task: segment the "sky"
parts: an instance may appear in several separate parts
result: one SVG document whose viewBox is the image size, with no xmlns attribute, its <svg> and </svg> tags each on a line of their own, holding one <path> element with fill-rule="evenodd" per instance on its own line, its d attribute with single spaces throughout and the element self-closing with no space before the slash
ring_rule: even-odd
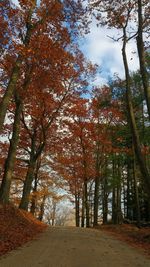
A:
<svg viewBox="0 0 150 267">
<path fill-rule="evenodd" d="M 118 30 L 108 29 L 105 27 L 98 27 L 96 26 L 96 22 L 93 22 L 91 26 L 91 30 L 90 32 L 85 38 L 82 42 L 81 50 L 85 53 L 86 57 L 92 61 L 93 63 L 97 63 L 100 67 L 100 74 L 97 76 L 96 83 L 101 85 L 106 82 L 107 82 L 108 78 L 113 76 L 113 75 L 117 73 L 121 79 L 122 78 L 124 77 L 124 70 L 122 56 L 121 52 L 122 46 L 122 42 L 117 42 L 113 41 L 110 37 L 118 37 Z M 129 67 L 130 71 L 134 71 L 138 69 L 139 64 L 137 54 L 137 50 L 134 41 L 132 41 L 127 47 L 127 52 Z"/>
<path fill-rule="evenodd" d="M 114 41 L 110 38 L 108 36 L 115 37 L 113 36 L 118 37 L 117 33 L 118 34 L 117 30 L 112 29 L 108 29 L 105 27 L 97 27 L 96 24 L 96 20 L 91 23 L 90 29 L 90 33 L 80 40 L 80 48 L 87 58 L 89 60 L 99 65 L 100 67 L 100 71 L 97 75 L 94 81 L 94 85 L 99 86 L 100 86 L 107 83 L 108 79 L 114 75 L 114 74 L 118 74 L 120 78 L 124 78 L 124 71 L 121 50 L 122 46 L 121 42 L 119 43 Z M 130 42 L 130 43 L 127 48 L 127 52 L 129 67 L 130 71 L 134 71 L 138 69 L 139 65 L 137 54 L 133 52 L 137 52 L 136 47 L 134 41 Z M 11 0 L 15 3 L 18 4 L 18 0 Z"/>
</svg>

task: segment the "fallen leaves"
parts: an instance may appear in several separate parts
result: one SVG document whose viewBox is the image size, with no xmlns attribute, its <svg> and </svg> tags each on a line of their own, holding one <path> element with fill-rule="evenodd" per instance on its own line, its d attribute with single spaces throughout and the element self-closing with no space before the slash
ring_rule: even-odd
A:
<svg viewBox="0 0 150 267">
<path fill-rule="evenodd" d="M 142 249 L 146 254 L 150 256 L 150 227 L 147 227 L 139 228 L 133 225 L 129 224 L 124 224 L 120 225 L 103 225 L 97 228 L 99 229 L 107 232 L 118 238 L 119 240 L 127 242 L 130 245 L 134 247 Z"/>
<path fill-rule="evenodd" d="M 4 206 L 0 206 L 0 256 L 20 246 L 33 239 L 37 236 L 38 233 L 40 233 L 45 230 L 47 226 L 43 223 L 37 220 L 29 213 L 25 211 L 21 210 L 18 209 L 11 205 L 6 205 Z"/>
</svg>

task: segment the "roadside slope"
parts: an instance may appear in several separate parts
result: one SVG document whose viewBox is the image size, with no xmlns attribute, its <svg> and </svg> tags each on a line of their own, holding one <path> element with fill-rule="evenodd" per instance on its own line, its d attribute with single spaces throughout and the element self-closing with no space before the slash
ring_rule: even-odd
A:
<svg viewBox="0 0 150 267">
<path fill-rule="evenodd" d="M 21 210 L 18 209 L 11 205 L 6 205 L 4 206 L 0 205 L 0 256 L 24 244 L 28 241 L 31 240 L 36 237 L 37 234 L 43 231 L 46 227 L 46 225 L 42 223 L 37 220 L 29 213 L 25 211 Z"/>
</svg>

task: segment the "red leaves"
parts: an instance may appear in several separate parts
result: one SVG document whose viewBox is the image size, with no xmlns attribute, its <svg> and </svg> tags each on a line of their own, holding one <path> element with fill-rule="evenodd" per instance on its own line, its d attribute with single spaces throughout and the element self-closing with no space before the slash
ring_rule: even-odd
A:
<svg viewBox="0 0 150 267">
<path fill-rule="evenodd" d="M 150 227 L 140 228 L 142 229 L 140 229 L 133 225 L 129 224 L 123 224 L 121 225 L 104 225 L 100 227 L 101 229 L 110 233 L 116 237 L 120 240 L 124 241 L 131 245 L 131 246 L 139 248 L 145 251 L 146 253 L 146 254 L 150 255 Z"/>
<path fill-rule="evenodd" d="M 28 241 L 33 239 L 37 234 L 43 231 L 46 227 L 44 224 L 36 220 L 31 214 L 21 210 L 19 210 L 12 206 L 6 205 L 8 206 L 0 206 L 0 255 L 2 255 L 13 249 L 17 248 L 17 247 L 22 245 Z"/>
</svg>

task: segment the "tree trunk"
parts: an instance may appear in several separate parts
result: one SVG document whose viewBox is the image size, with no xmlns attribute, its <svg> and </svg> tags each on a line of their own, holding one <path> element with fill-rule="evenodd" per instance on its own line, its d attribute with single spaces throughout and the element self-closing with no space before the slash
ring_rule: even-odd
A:
<svg viewBox="0 0 150 267">
<path fill-rule="evenodd" d="M 30 198 L 30 194 L 32 187 L 32 183 L 34 178 L 34 174 L 36 163 L 36 161 L 32 159 L 31 159 L 29 163 L 28 169 L 26 177 L 24 184 L 22 197 L 21 200 L 19 207 L 21 209 L 28 210 L 28 207 L 30 199 L 28 198 Z"/>
<path fill-rule="evenodd" d="M 108 214 L 108 199 L 107 184 L 107 177 L 104 177 L 103 186 L 103 224 L 107 224 Z"/>
<path fill-rule="evenodd" d="M 113 189 L 112 202 L 112 220 L 113 224 L 117 224 L 117 197 L 116 188 L 114 185 Z"/>
<path fill-rule="evenodd" d="M 81 227 L 84 227 L 85 221 L 85 199 L 84 186 L 83 187 L 83 191 L 82 195 L 83 193 L 82 198 L 82 212 L 81 223 Z"/>
<path fill-rule="evenodd" d="M 96 144 L 96 167 L 95 165 L 96 171 L 95 183 L 94 194 L 94 220 L 93 225 L 96 226 L 98 225 L 98 217 L 99 203 L 99 199 L 100 183 L 100 169 L 101 165 L 100 148 L 100 141 L 97 141 Z M 98 117 L 98 122 L 97 135 L 99 139 L 100 134 L 100 130 L 101 131 L 99 126 L 100 124 L 99 119 Z"/>
<path fill-rule="evenodd" d="M 132 178 L 131 169 L 132 171 L 131 164 L 131 157 L 128 157 L 127 160 L 127 194 L 126 199 L 127 215 L 127 219 L 131 220 L 133 215 L 132 208 L 132 203 L 131 199 L 132 195 L 131 197 L 132 189 L 131 191 L 132 187 Z"/>
<path fill-rule="evenodd" d="M 24 59 L 22 55 L 18 55 L 18 56 L 13 69 L 12 72 L 9 82 L 4 95 L 1 101 L 0 106 L 0 132 L 1 132 L 4 122 L 8 106 L 11 98 L 16 88 L 17 83 L 20 76 L 21 65 L 22 65 Z M 33 1 L 33 6 L 29 11 L 27 24 L 26 25 L 27 29 L 25 38 L 23 44 L 24 42 L 25 47 L 29 47 L 28 46 L 30 42 L 32 31 L 32 21 L 31 23 L 32 15 L 33 11 L 36 5 L 36 1 Z"/>
<path fill-rule="evenodd" d="M 53 204 L 52 213 L 52 226 L 56 225 L 55 224 L 56 214 L 56 201 L 53 200 Z"/>
<path fill-rule="evenodd" d="M 85 197 L 85 203 L 86 217 L 86 227 L 88 228 L 90 226 L 89 219 L 89 205 L 88 196 L 87 181 L 84 182 Z"/>
<path fill-rule="evenodd" d="M 118 175 L 117 190 L 117 210 L 118 224 L 121 224 L 123 220 L 121 205 L 121 171 L 120 160 L 118 159 L 117 169 L 118 171 Z"/>
<path fill-rule="evenodd" d="M 113 190 L 112 207 L 112 220 L 113 224 L 117 224 L 122 222 L 122 218 L 121 205 L 121 176 L 119 163 L 117 164 L 116 160 L 113 156 L 113 176 L 114 180 L 113 185 Z"/>
<path fill-rule="evenodd" d="M 146 67 L 145 60 L 145 51 L 143 37 L 143 25 L 142 8 L 142 1 L 140 0 L 138 0 L 138 29 L 137 42 L 137 46 L 139 58 L 140 67 L 140 71 L 142 79 L 142 83 L 143 85 L 144 91 L 147 107 L 149 118 L 150 121 L 150 90 L 148 74 Z"/>
<path fill-rule="evenodd" d="M 98 225 L 98 216 L 99 200 L 99 193 L 100 179 L 99 175 L 96 175 L 95 182 L 94 197 L 94 220 L 93 225 L 96 226 Z"/>
<path fill-rule="evenodd" d="M 37 200 L 37 197 L 36 192 L 37 194 L 38 180 L 38 173 L 41 166 L 41 159 L 39 156 L 39 160 L 38 158 L 36 165 L 36 169 L 34 177 L 34 182 L 33 193 L 31 201 L 31 207 L 30 211 L 34 216 L 35 214 Z"/>
<path fill-rule="evenodd" d="M 75 215 L 76 223 L 76 227 L 79 227 L 80 225 L 80 220 L 79 207 L 79 194 L 76 193 L 75 198 Z"/>
<path fill-rule="evenodd" d="M 133 153 L 133 170 L 134 186 L 135 197 L 136 207 L 136 215 L 137 225 L 140 226 L 141 218 L 140 210 L 139 197 L 137 182 L 136 166 L 135 155 L 134 150 Z"/>
<path fill-rule="evenodd" d="M 113 163 L 112 161 L 113 167 L 113 185 L 112 200 L 112 220 L 113 224 L 117 224 L 117 196 L 116 181 L 116 172 L 117 172 L 116 168 L 116 164 L 115 155 L 113 157 Z"/>
<path fill-rule="evenodd" d="M 12 178 L 14 167 L 16 156 L 16 152 L 19 139 L 20 125 L 20 119 L 22 108 L 22 102 L 20 99 L 16 99 L 16 107 L 14 120 L 13 129 L 12 140 L 11 138 L 9 149 L 7 158 L 5 162 L 4 170 L 4 174 L 0 190 L 0 202 L 5 203 L 5 204 L 9 202 L 10 187 L 11 185 Z"/>
<path fill-rule="evenodd" d="M 34 183 L 33 192 L 31 193 L 33 193 L 31 201 L 31 205 L 30 212 L 34 215 L 35 215 L 36 205 L 37 199 L 37 195 L 36 197 L 37 189 L 38 181 L 37 172 L 35 175 Z"/>
<path fill-rule="evenodd" d="M 126 30 L 127 29 L 123 28 L 123 42 L 122 53 L 124 66 L 125 70 L 126 84 L 126 95 L 127 103 L 128 117 L 131 129 L 131 134 L 132 132 L 134 146 L 135 152 L 137 158 L 141 173 L 142 174 L 145 186 L 145 189 L 148 193 L 150 196 L 150 176 L 145 162 L 141 151 L 140 142 L 139 136 L 136 124 L 134 113 L 132 102 L 132 98 L 130 86 L 130 78 L 129 71 L 126 54 L 126 42 L 127 44 Z"/>
<path fill-rule="evenodd" d="M 45 203 L 46 197 L 46 195 L 44 195 L 42 201 L 41 206 L 40 204 L 40 209 L 39 218 L 38 218 L 41 222 L 43 220 L 44 210 Z"/>
</svg>

